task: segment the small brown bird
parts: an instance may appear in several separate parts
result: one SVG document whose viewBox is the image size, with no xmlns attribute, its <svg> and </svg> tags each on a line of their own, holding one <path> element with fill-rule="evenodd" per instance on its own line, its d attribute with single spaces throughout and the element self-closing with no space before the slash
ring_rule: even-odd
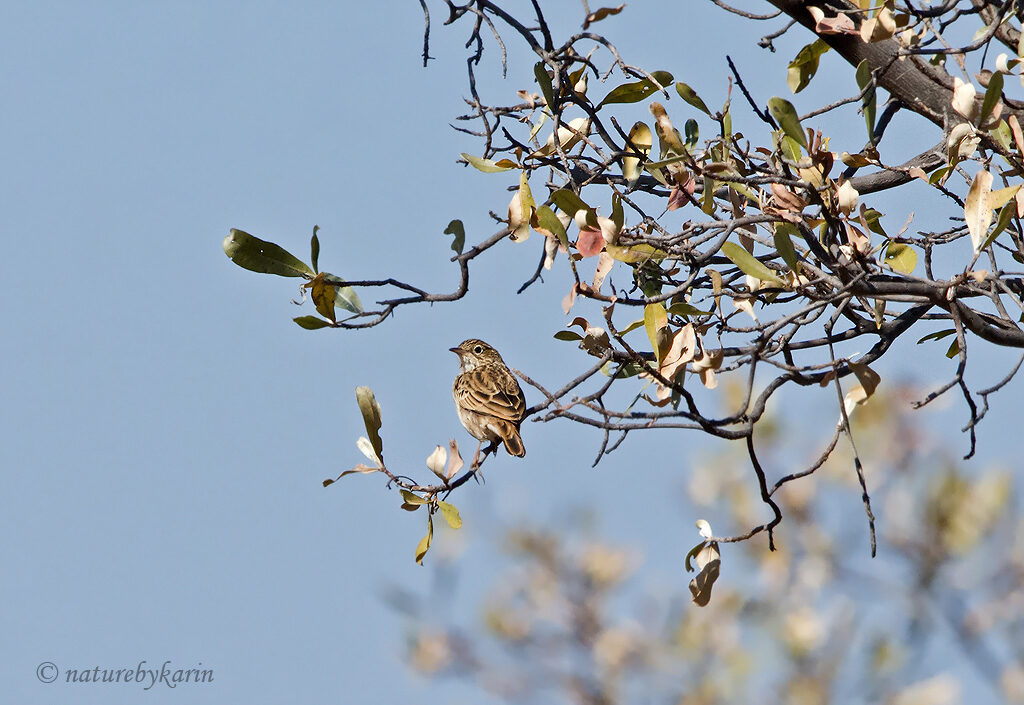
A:
<svg viewBox="0 0 1024 705">
<path fill-rule="evenodd" d="M 453 395 L 459 419 L 468 432 L 480 441 L 474 459 L 475 466 L 483 441 L 489 441 L 493 444 L 487 451 L 495 449 L 499 440 L 511 456 L 525 457 L 525 449 L 519 430 L 526 408 L 525 397 L 515 377 L 494 348 L 479 339 L 468 339 L 450 350 L 459 356 L 461 368 L 453 383 Z"/>
</svg>

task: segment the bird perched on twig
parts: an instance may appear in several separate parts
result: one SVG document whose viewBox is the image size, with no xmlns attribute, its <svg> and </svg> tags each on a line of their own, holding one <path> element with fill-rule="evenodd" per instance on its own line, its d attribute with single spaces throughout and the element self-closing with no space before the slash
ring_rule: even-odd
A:
<svg viewBox="0 0 1024 705">
<path fill-rule="evenodd" d="M 468 339 L 450 350 L 458 355 L 461 368 L 453 383 L 453 395 L 459 419 L 468 432 L 480 441 L 473 462 L 474 468 L 478 463 L 480 449 L 484 441 L 492 443 L 484 453 L 495 452 L 500 441 L 511 456 L 525 457 L 525 449 L 519 430 L 526 407 L 524 394 L 513 374 L 493 347 L 478 339 Z"/>
</svg>

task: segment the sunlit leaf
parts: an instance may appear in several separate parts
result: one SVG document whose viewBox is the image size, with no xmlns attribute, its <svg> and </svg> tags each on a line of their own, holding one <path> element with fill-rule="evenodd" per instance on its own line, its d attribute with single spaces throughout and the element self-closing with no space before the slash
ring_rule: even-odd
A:
<svg viewBox="0 0 1024 705">
<path fill-rule="evenodd" d="M 646 331 L 653 351 L 660 361 L 661 356 L 659 348 L 661 340 L 659 335 L 659 331 L 668 325 L 667 311 L 663 303 L 655 303 L 647 304 L 644 309 L 644 319 Z"/>
<path fill-rule="evenodd" d="M 452 504 L 439 500 L 437 503 L 439 511 L 448 524 L 453 529 L 459 529 L 462 525 L 462 521 L 459 513 L 456 507 Z"/>
<path fill-rule="evenodd" d="M 985 236 L 992 219 L 992 209 L 988 198 L 993 178 L 992 174 L 985 170 L 980 170 L 975 174 L 965 200 L 964 212 L 975 254 L 979 253 Z"/>
<path fill-rule="evenodd" d="M 890 242 L 886 249 L 884 260 L 892 269 L 909 274 L 913 272 L 916 266 L 917 260 L 917 254 L 909 245 L 901 243 Z"/>
<path fill-rule="evenodd" d="M 613 89 L 601 102 L 598 107 L 602 105 L 617 103 L 634 103 L 642 100 L 661 89 L 671 86 L 674 79 L 671 73 L 663 71 L 657 71 L 650 73 L 660 86 L 656 85 L 654 81 L 647 79 L 623 84 Z"/>
<path fill-rule="evenodd" d="M 738 244 L 730 242 L 722 244 L 721 252 L 737 266 L 744 273 L 764 282 L 770 282 L 777 286 L 782 283 L 776 274 Z"/>
<path fill-rule="evenodd" d="M 251 271 L 289 277 L 314 277 L 314 272 L 310 267 L 276 244 L 258 238 L 238 229 L 231 229 L 229 235 L 222 241 L 222 247 L 226 255 L 237 265 Z"/>
<path fill-rule="evenodd" d="M 517 168 L 517 165 L 507 160 L 501 160 L 507 164 L 500 164 L 492 160 L 473 156 L 466 153 L 462 153 L 459 155 L 471 165 L 482 172 L 487 173 L 494 173 L 507 171 Z"/>
<path fill-rule="evenodd" d="M 449 455 L 448 462 L 445 474 L 445 480 L 451 480 L 459 471 L 464 466 L 464 462 L 459 451 L 458 444 L 454 438 L 449 441 Z"/>
<path fill-rule="evenodd" d="M 714 311 L 703 311 L 686 302 L 675 302 L 667 310 L 668 314 L 690 317 L 696 316 L 711 315 Z"/>
<path fill-rule="evenodd" d="M 406 503 L 412 505 L 420 505 L 429 504 L 428 500 L 405 489 L 401 489 L 400 493 Z"/>
<path fill-rule="evenodd" d="M 807 86 L 817 71 L 821 55 L 829 51 L 830 46 L 820 38 L 802 48 L 788 66 L 787 83 L 792 93 L 797 93 Z"/>
<path fill-rule="evenodd" d="M 769 111 L 786 135 L 807 149 L 806 137 L 799 121 L 797 113 L 792 103 L 782 97 L 772 97 L 768 102 Z"/>
<path fill-rule="evenodd" d="M 349 470 L 344 471 L 334 479 L 328 478 L 322 481 L 323 487 L 326 487 L 341 479 L 341 478 L 351 474 L 369 474 L 381 471 L 379 467 L 372 467 L 364 464 L 360 464 Z"/>
<path fill-rule="evenodd" d="M 606 245 L 606 249 L 609 255 L 617 261 L 632 264 L 651 260 L 656 261 L 660 261 L 666 258 L 669 254 L 665 252 L 645 243 L 628 246 Z"/>
<path fill-rule="evenodd" d="M 629 133 L 629 139 L 645 159 L 649 156 L 653 142 L 652 134 L 650 129 L 643 121 L 636 121 Z M 623 175 L 631 185 L 638 179 L 641 172 L 640 165 L 641 159 L 634 156 L 623 156 Z"/>
<path fill-rule="evenodd" d="M 445 471 L 445 467 L 447 460 L 447 449 L 440 445 L 437 445 L 432 453 L 427 457 L 426 462 L 427 467 L 437 476 L 443 480 L 446 479 Z"/>
<path fill-rule="evenodd" d="M 422 565 L 422 561 L 430 547 L 433 535 L 433 528 L 432 519 L 428 514 L 428 532 L 420 541 L 416 548 L 415 557 L 416 563 Z"/>
<path fill-rule="evenodd" d="M 356 444 L 358 449 L 370 460 L 378 467 L 382 466 L 381 460 L 378 456 L 370 440 L 364 436 L 360 436 L 357 440 Z"/>
<path fill-rule="evenodd" d="M 1010 223 L 1017 210 L 1017 204 L 1015 200 L 1004 205 L 1000 210 L 995 226 L 979 248 L 979 251 L 982 251 L 992 244 L 998 236 Z"/>
<path fill-rule="evenodd" d="M 323 273 L 318 273 L 311 283 L 311 298 L 316 308 L 317 312 L 332 322 L 336 322 L 335 311 L 335 287 L 325 283 Z"/>
<path fill-rule="evenodd" d="M 361 313 L 363 310 L 360 299 L 354 288 L 343 284 L 343 279 L 330 274 L 324 274 L 324 279 L 325 283 L 332 284 L 334 291 L 334 305 L 339 308 L 355 313 Z"/>
<path fill-rule="evenodd" d="M 380 407 L 371 388 L 364 386 L 360 386 L 355 389 L 357 402 L 363 418 L 368 437 L 377 456 L 383 463 L 382 442 L 379 434 L 379 430 L 382 424 Z"/>
<path fill-rule="evenodd" d="M 721 560 L 717 542 L 706 542 L 696 554 L 695 559 L 699 572 L 689 583 L 693 602 L 699 606 L 705 606 L 709 604 L 713 586 L 719 576 Z"/>
<path fill-rule="evenodd" d="M 626 3 L 623 3 L 616 7 L 603 7 L 588 14 L 584 20 L 582 29 L 587 30 L 590 25 L 612 15 L 616 15 L 624 9 Z"/>
<path fill-rule="evenodd" d="M 608 377 L 613 377 L 617 379 L 627 378 L 635 376 L 644 371 L 644 367 L 638 363 L 634 362 L 622 363 L 609 361 L 602 366 L 601 373 Z"/>
</svg>

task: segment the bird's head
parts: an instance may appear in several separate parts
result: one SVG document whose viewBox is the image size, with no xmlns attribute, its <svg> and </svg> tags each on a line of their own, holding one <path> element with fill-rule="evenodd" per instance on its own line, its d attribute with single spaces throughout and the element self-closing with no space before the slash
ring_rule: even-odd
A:
<svg viewBox="0 0 1024 705">
<path fill-rule="evenodd" d="M 449 349 L 459 356 L 462 371 L 468 371 L 479 366 L 497 363 L 504 364 L 500 354 L 490 345 L 480 339 L 467 339 L 455 347 Z"/>
</svg>

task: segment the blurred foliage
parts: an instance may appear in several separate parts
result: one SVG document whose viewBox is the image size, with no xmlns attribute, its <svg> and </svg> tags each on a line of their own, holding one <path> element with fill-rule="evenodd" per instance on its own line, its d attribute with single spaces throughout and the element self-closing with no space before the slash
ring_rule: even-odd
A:
<svg viewBox="0 0 1024 705">
<path fill-rule="evenodd" d="M 585 512 L 565 512 L 577 518 L 555 526 L 524 522 L 507 530 L 501 543 L 503 565 L 479 602 L 478 622 L 445 624 L 433 602 L 396 588 L 389 600 L 408 617 L 407 660 L 412 669 L 429 678 L 457 678 L 509 702 L 570 702 L 585 705 L 650 702 L 707 705 L 741 702 L 942 704 L 961 702 L 1024 701 L 1024 591 L 1024 517 L 1019 513 L 1011 474 L 996 467 L 967 472 L 945 440 L 928 431 L 924 415 L 898 413 L 913 391 L 897 386 L 893 392 L 876 395 L 853 419 L 879 515 L 879 558 L 866 557 L 866 528 L 854 513 L 832 511 L 837 502 L 848 502 L 860 489 L 842 445 L 816 474 L 781 488 L 779 500 L 788 518 L 778 531 L 778 551 L 766 552 L 760 542 L 722 544 L 723 570 L 709 608 L 696 608 L 686 590 L 683 557 L 688 538 L 680 541 L 677 585 L 668 591 L 648 585 L 665 567 L 646 565 L 640 550 L 601 539 Z M 732 445 L 715 455 L 695 460 L 684 489 L 689 503 L 719 523 L 750 523 L 762 505 L 744 475 L 743 453 Z M 773 413 L 772 432 L 759 437 L 765 455 L 789 453 L 797 423 Z M 450 559 L 435 567 L 442 574 L 458 570 Z M 474 600 L 460 595 L 458 605 L 467 607 Z"/>
</svg>

